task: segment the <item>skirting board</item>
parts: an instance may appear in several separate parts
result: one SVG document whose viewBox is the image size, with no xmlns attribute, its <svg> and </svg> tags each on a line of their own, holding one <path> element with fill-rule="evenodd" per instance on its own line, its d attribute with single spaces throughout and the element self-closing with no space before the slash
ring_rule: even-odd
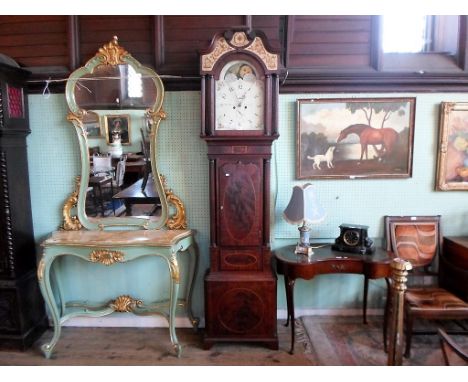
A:
<svg viewBox="0 0 468 382">
<path fill-rule="evenodd" d="M 168 327 L 168 323 L 165 318 L 158 316 L 139 316 L 128 314 L 116 313 L 109 316 L 96 318 L 84 317 L 75 317 L 65 322 L 62 326 L 77 327 Z M 353 316 L 362 315 L 362 309 L 295 309 L 295 317 L 298 318 L 302 316 Z M 186 328 L 191 328 L 192 325 L 188 317 L 176 317 L 175 327 Z M 383 309 L 367 309 L 368 316 L 377 315 L 383 315 Z M 284 308 L 277 311 L 277 319 L 286 319 L 288 313 Z M 199 327 L 204 327 L 204 319 L 201 320 Z"/>
</svg>

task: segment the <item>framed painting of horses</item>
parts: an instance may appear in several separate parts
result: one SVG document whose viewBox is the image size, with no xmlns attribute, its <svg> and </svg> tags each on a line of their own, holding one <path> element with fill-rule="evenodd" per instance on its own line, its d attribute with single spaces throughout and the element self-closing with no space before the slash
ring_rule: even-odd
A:
<svg viewBox="0 0 468 382">
<path fill-rule="evenodd" d="M 437 172 L 436 181 L 436 189 L 441 191 L 458 190 L 468 190 L 468 102 L 441 102 L 440 123 Z"/>
<path fill-rule="evenodd" d="M 297 141 L 296 178 L 301 179 L 328 178 L 352 179 L 365 178 L 407 178 L 412 176 L 412 161 L 415 107 L 415 98 L 351 98 L 347 99 L 297 99 Z"/>
</svg>

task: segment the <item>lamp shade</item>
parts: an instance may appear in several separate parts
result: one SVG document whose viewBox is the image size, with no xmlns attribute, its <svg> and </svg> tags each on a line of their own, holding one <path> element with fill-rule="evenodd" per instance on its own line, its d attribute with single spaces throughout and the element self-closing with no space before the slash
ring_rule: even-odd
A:
<svg viewBox="0 0 468 382">
<path fill-rule="evenodd" d="M 296 225 L 304 224 L 306 225 L 320 222 L 325 219 L 326 214 L 323 208 L 318 203 L 315 187 L 312 184 L 308 183 L 301 186 L 294 186 L 290 201 L 283 213 L 284 218 L 288 223 Z"/>
</svg>

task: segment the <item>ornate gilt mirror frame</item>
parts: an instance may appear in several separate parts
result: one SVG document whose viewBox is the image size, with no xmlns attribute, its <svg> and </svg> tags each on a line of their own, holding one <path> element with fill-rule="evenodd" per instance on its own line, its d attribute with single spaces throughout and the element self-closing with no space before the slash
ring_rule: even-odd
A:
<svg viewBox="0 0 468 382">
<path fill-rule="evenodd" d="M 164 86 L 159 76 L 150 68 L 143 66 L 118 44 L 117 36 L 112 41 L 105 45 L 82 67 L 74 71 L 70 76 L 66 85 L 66 98 L 70 110 L 67 119 L 72 122 L 75 128 L 79 142 L 81 161 L 81 176 L 76 179 L 76 189 L 64 204 L 63 211 L 64 222 L 62 228 L 66 230 L 78 230 L 83 227 L 90 230 L 119 229 L 159 229 L 165 226 L 170 229 L 179 229 L 186 228 L 185 213 L 183 203 L 166 186 L 164 176 L 159 174 L 157 163 L 157 135 L 161 121 L 167 117 L 162 107 L 164 98 Z M 153 82 L 156 89 L 155 102 L 148 108 L 144 109 L 144 116 L 151 127 L 149 136 L 150 140 L 150 158 L 155 190 L 159 195 L 161 207 L 161 212 L 159 216 L 139 217 L 88 217 L 85 210 L 86 198 L 90 174 L 90 163 L 88 139 L 85 127 L 83 122 L 86 115 L 93 109 L 85 110 L 79 106 L 75 97 L 75 92 L 78 82 L 85 77 L 90 78 L 97 68 L 104 66 L 114 66 L 128 64 L 144 78 L 150 78 Z M 175 215 L 169 216 L 168 202 L 175 206 Z M 72 211 L 76 208 L 77 216 L 73 216 Z"/>
</svg>

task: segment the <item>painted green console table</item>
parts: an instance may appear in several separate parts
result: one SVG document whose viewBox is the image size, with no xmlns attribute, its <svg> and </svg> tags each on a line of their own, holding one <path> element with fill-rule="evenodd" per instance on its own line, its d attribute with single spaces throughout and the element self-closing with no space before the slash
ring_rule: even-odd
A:
<svg viewBox="0 0 468 382">
<path fill-rule="evenodd" d="M 116 312 L 131 312 L 138 315 L 161 314 L 168 320 L 171 341 L 178 356 L 182 354 L 175 330 L 175 316 L 177 307 L 184 307 L 194 327 L 198 327 L 199 320 L 193 316 L 191 302 L 193 287 L 198 265 L 198 256 L 193 231 L 188 230 L 184 204 L 167 185 L 166 178 L 158 171 L 158 133 L 161 122 L 168 117 L 163 109 L 164 87 L 162 80 L 151 68 L 143 66 L 119 44 L 115 35 L 110 42 L 101 47 L 87 63 L 73 72 L 67 81 L 65 93 L 69 110 L 67 118 L 73 125 L 79 145 L 81 161 L 81 174 L 76 180 L 76 188 L 64 203 L 62 231 L 57 231 L 42 244 L 44 249 L 38 268 L 39 285 L 53 322 L 54 332 L 51 341 L 41 346 L 46 358 L 50 357 L 60 337 L 62 324 L 70 318 L 78 316 L 100 317 Z M 151 165 L 153 193 L 159 197 L 158 212 L 149 216 L 140 214 L 133 216 L 91 217 L 86 209 L 91 167 L 91 142 L 103 150 L 105 159 L 117 153 L 112 148 L 130 144 L 130 138 L 134 147 L 145 147 L 149 141 L 149 161 Z M 83 291 L 80 286 L 66 291 L 60 280 L 66 277 L 71 281 L 80 282 L 69 258 L 79 259 L 80 264 L 86 260 L 90 278 L 100 273 L 106 279 L 114 279 L 116 272 L 94 268 L 103 267 L 123 268 L 118 281 L 125 279 L 125 285 L 116 292 L 112 285 L 104 285 L 103 291 Z M 169 286 L 161 277 L 156 279 L 150 271 L 134 272 L 134 267 L 125 263 L 132 262 L 137 267 L 144 267 L 145 258 L 152 263 L 155 257 L 160 258 L 156 262 L 162 262 L 169 275 Z M 140 282 L 147 284 L 151 281 L 159 281 L 150 291 L 132 291 L 133 295 L 127 294 L 129 286 Z M 185 298 L 179 298 L 179 284 L 185 284 Z M 94 137 L 89 129 L 90 125 L 98 128 L 100 134 Z M 117 178 L 110 174 L 105 175 L 112 177 L 109 183 L 115 182 L 118 188 Z M 180 267 L 179 262 L 183 257 L 188 266 Z M 159 295 L 155 301 L 142 301 L 153 299 L 153 293 Z M 114 174 L 123 169 L 122 165 L 116 167 Z M 98 157 L 93 154 L 93 165 Z M 149 205 L 155 203 L 148 198 Z M 124 158 L 119 158 L 120 165 Z"/>
<path fill-rule="evenodd" d="M 42 244 L 44 251 L 38 267 L 38 277 L 41 290 L 53 321 L 54 333 L 50 342 L 43 345 L 42 350 L 46 358 L 50 357 L 60 337 L 62 324 L 72 317 L 81 316 L 100 317 L 116 312 L 131 312 L 137 315 L 161 314 L 168 320 L 170 338 L 178 357 L 181 355 L 181 346 L 178 341 L 175 328 L 175 315 L 177 306 L 184 306 L 194 328 L 198 329 L 199 319 L 193 316 L 191 301 L 194 282 L 198 265 L 198 253 L 192 230 L 150 230 L 120 231 L 97 231 L 81 230 L 79 231 L 57 231 Z M 111 266 L 117 263 L 126 263 L 143 257 L 156 256 L 164 258 L 170 277 L 169 298 L 162 301 L 146 303 L 136 297 L 121 295 L 103 304 L 94 304 L 87 301 L 76 301 L 66 302 L 63 294 L 59 277 L 53 278 L 55 260 L 63 256 L 73 256 L 100 266 Z M 179 256 L 189 256 L 188 272 L 182 273 L 179 266 Z M 187 283 L 186 294 L 182 299 L 178 297 L 179 285 L 182 281 Z"/>
</svg>

